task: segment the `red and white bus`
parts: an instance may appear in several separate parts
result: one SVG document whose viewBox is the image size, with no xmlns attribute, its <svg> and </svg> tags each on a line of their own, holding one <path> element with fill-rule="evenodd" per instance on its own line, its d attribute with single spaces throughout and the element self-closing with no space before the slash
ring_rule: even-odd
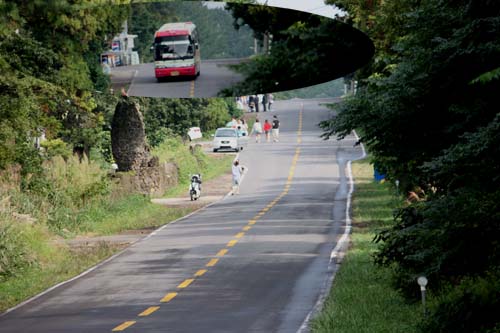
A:
<svg viewBox="0 0 500 333">
<path fill-rule="evenodd" d="M 170 77 L 187 76 L 197 77 L 200 73 L 200 65 L 201 61 L 199 40 L 196 26 L 191 22 L 183 22 L 179 23 L 169 23 L 165 24 L 155 33 L 153 46 L 155 66 L 155 75 L 159 82 L 164 78 Z"/>
</svg>

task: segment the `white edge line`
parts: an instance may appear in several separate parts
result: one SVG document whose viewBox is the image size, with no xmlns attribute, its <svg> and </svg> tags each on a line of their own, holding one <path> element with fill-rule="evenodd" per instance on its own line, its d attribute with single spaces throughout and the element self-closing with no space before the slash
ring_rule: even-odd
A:
<svg viewBox="0 0 500 333">
<path fill-rule="evenodd" d="M 309 323 L 313 314 L 317 313 L 323 304 L 327 296 L 336 273 L 336 270 L 331 269 L 333 261 L 337 264 L 336 260 L 340 251 L 347 247 L 349 240 L 349 236 L 352 229 L 351 224 L 352 222 L 350 214 L 352 195 L 354 191 L 354 183 L 351 166 L 353 161 L 349 160 L 346 167 L 348 175 L 349 189 L 346 202 L 345 219 L 345 229 L 343 234 L 330 254 L 329 269 L 332 273 L 332 275 L 326 283 L 325 294 L 320 295 L 314 307 L 308 314 L 300 327 L 297 331 L 297 333 L 309 332 Z M 367 156 L 363 143 L 361 144 L 362 153 L 362 157 L 353 160 L 362 160 Z M 359 142 L 359 137 L 355 131 L 353 133 Z"/>
<path fill-rule="evenodd" d="M 362 156 L 362 157 L 358 159 L 364 159 L 367 155 L 364 145 L 361 142 Z M 356 138 L 357 141 L 359 142 L 360 139 L 355 130 L 353 130 L 353 133 Z"/>
<path fill-rule="evenodd" d="M 97 269 L 121 255 L 134 246 L 139 243 L 146 240 L 155 235 L 160 231 L 172 224 L 177 223 L 192 216 L 209 207 L 227 198 L 232 192 L 232 191 L 220 199 L 198 209 L 182 217 L 168 223 L 160 227 L 148 235 L 142 238 L 138 239 L 134 241 L 128 246 L 119 252 L 90 268 L 76 276 L 68 280 L 59 283 L 32 297 L 13 307 L 8 309 L 0 314 L 0 317 L 2 317 L 9 313 L 18 309 L 27 304 L 32 302 L 41 297 L 60 287 L 72 282 L 88 274 Z"/>
</svg>

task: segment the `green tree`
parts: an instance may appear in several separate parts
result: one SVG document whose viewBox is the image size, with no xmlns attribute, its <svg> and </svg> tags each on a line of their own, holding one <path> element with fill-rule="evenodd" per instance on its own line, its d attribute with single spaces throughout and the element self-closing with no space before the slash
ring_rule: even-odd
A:
<svg viewBox="0 0 500 333">
<path fill-rule="evenodd" d="M 326 136 L 334 135 L 342 138 L 355 129 L 360 129 L 361 139 L 367 146 L 375 163 L 385 170 L 391 180 L 399 180 L 404 191 L 421 189 L 422 196 L 418 202 L 401 207 L 396 211 L 394 227 L 379 234 L 380 249 L 376 256 L 377 262 L 394 268 L 396 285 L 404 294 L 416 296 L 415 278 L 422 273 L 429 278 L 431 291 L 440 297 L 423 331 L 430 332 L 459 332 L 484 331 L 498 327 L 498 319 L 491 314 L 500 311 L 498 301 L 482 296 L 496 289 L 493 281 L 499 277 L 499 252 L 500 224 L 498 204 L 500 183 L 498 165 L 495 161 L 500 160 L 497 99 L 500 83 L 495 73 L 500 64 L 500 4 L 494 1 L 456 1 L 403 1 L 371 1 L 372 7 L 366 9 L 375 16 L 367 16 L 361 1 L 346 7 L 354 21 L 378 32 L 371 35 L 377 45 L 388 45 L 378 48 L 376 58 L 381 59 L 390 54 L 389 62 L 381 62 L 385 66 L 372 66 L 357 77 L 365 78 L 357 95 L 337 107 L 338 116 L 322 124 L 326 131 Z M 398 16 L 406 18 L 406 22 L 385 19 Z M 467 289 L 475 280 L 483 287 Z M 462 314 L 460 325 L 455 321 Z"/>
<path fill-rule="evenodd" d="M 1 167 L 16 161 L 26 166 L 35 166 L 40 161 L 37 150 L 23 147 L 32 147 L 32 141 L 43 129 L 49 139 L 62 138 L 73 145 L 87 151 L 91 145 L 95 145 L 103 124 L 103 116 L 100 112 L 93 91 L 97 89 L 104 90 L 109 83 L 103 76 L 99 61 L 99 52 L 105 48 L 105 37 L 117 32 L 128 13 L 128 6 L 100 6 L 84 1 L 13 1 L 7 0 L 0 3 L 1 12 L 0 19 L 0 43 L 1 89 L 0 98 L 2 106 L 0 125 L 3 129 L 0 141 Z"/>
<path fill-rule="evenodd" d="M 166 99 L 142 98 L 141 101 L 144 106 L 145 124 L 146 133 L 148 140 L 152 146 L 157 146 L 163 142 L 168 136 L 175 135 L 185 137 L 189 127 L 200 127 L 203 132 L 208 132 L 224 125 L 229 121 L 231 116 L 236 108 L 233 102 L 223 99 Z"/>
<path fill-rule="evenodd" d="M 265 6 L 250 6 L 230 3 L 227 7 L 232 9 L 237 24 L 248 24 L 255 32 L 257 37 L 264 35 L 272 36 L 271 48 L 268 54 L 263 54 L 253 58 L 250 62 L 235 66 L 235 69 L 243 73 L 246 81 L 237 84 L 233 87 L 222 92 L 221 95 L 242 95 L 259 92 L 269 92 L 282 91 L 305 87 L 329 81 L 347 74 L 367 63 L 373 54 L 373 45 L 366 35 L 342 22 L 306 13 Z"/>
</svg>

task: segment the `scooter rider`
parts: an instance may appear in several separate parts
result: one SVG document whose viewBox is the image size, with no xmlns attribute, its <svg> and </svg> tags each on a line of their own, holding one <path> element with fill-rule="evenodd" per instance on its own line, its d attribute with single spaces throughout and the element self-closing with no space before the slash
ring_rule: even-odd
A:
<svg viewBox="0 0 500 333">
<path fill-rule="evenodd" d="M 201 186 L 202 182 L 201 178 L 201 174 L 196 174 L 191 177 L 190 194 L 191 200 L 197 200 L 201 195 Z"/>
</svg>

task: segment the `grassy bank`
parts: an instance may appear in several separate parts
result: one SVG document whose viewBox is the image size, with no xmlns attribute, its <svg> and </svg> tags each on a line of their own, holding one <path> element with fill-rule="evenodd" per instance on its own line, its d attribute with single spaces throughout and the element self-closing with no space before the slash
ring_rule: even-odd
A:
<svg viewBox="0 0 500 333">
<path fill-rule="evenodd" d="M 175 162 L 179 167 L 179 181 L 178 185 L 168 190 L 165 194 L 166 197 L 174 197 L 187 194 L 190 182 L 190 175 L 201 172 L 203 181 L 210 180 L 230 171 L 231 163 L 235 156 L 222 154 L 210 155 L 204 153 L 200 147 L 196 148 L 191 153 L 189 150 L 181 148 L 183 144 L 177 140 L 172 139 L 156 149 L 153 153 L 163 162 Z"/>
<path fill-rule="evenodd" d="M 392 223 L 392 208 L 395 204 L 396 199 L 387 184 L 381 184 L 373 181 L 373 168 L 366 160 L 353 163 L 353 172 L 355 179 L 355 192 L 353 198 L 353 231 L 351 237 L 351 246 L 335 278 L 332 288 L 322 311 L 312 322 L 313 332 L 318 333 L 347 333 L 402 332 L 406 333 L 417 332 L 417 323 L 421 318 L 421 309 L 419 304 L 408 305 L 404 300 L 390 285 L 390 272 L 386 269 L 378 267 L 373 264 L 372 255 L 376 250 L 377 245 L 372 242 L 377 230 Z"/>
<path fill-rule="evenodd" d="M 19 225 L 19 222 L 9 221 L 4 218 L 0 223 L 0 231 L 7 225 L 15 225 L 15 230 L 11 230 L 9 244 L 16 244 L 15 253 L 28 258 L 11 258 L 10 266 L 14 265 L 14 269 L 0 276 L 0 313 L 58 283 L 77 275 L 83 271 L 115 253 L 122 248 L 106 243 L 100 243 L 92 247 L 84 247 L 76 249 L 70 249 L 66 244 L 54 242 L 54 236 L 42 225 Z"/>
</svg>

